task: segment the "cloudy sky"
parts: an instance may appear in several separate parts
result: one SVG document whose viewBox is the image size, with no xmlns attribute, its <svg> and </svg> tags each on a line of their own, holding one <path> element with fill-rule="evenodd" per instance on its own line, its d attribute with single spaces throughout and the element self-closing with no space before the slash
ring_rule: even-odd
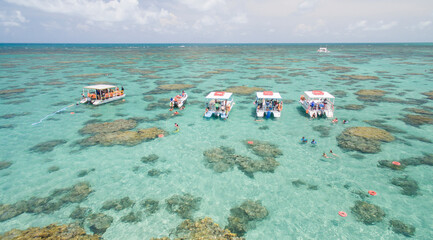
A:
<svg viewBox="0 0 433 240">
<path fill-rule="evenodd" d="M 433 0 L 0 0 L 0 42 L 93 43 L 293 43 L 350 42 L 433 42 Z"/>
</svg>

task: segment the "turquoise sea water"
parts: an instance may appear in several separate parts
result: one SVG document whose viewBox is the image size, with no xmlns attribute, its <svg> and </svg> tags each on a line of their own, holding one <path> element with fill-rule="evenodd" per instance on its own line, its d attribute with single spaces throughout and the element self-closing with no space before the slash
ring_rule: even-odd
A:
<svg viewBox="0 0 433 240">
<path fill-rule="evenodd" d="M 433 44 L 329 44 L 329 54 L 316 54 L 317 44 L 189 45 L 25 45 L 1 44 L 0 49 L 0 90 L 25 89 L 20 92 L 0 96 L 0 161 L 9 161 L 13 165 L 0 171 L 0 204 L 10 204 L 33 197 L 46 197 L 55 189 L 69 187 L 81 181 L 89 182 L 93 191 L 82 203 L 66 204 L 50 214 L 33 214 L 25 213 L 0 223 L 0 234 L 14 228 L 24 229 L 33 226 L 74 222 L 68 215 L 79 205 L 111 216 L 115 219 L 102 237 L 106 239 L 144 239 L 167 236 L 184 220 L 166 210 L 165 200 L 176 194 L 189 194 L 201 198 L 199 209 L 193 213 L 193 218 L 210 217 L 221 226 L 227 226 L 230 209 L 247 200 L 260 200 L 270 214 L 245 233 L 246 239 L 405 239 L 404 235 L 396 234 L 388 225 L 389 220 L 397 219 L 416 227 L 415 239 L 430 239 L 433 235 L 433 198 L 432 169 L 429 165 L 409 166 L 400 171 L 377 167 L 380 160 L 398 161 L 432 152 L 433 128 L 431 124 L 412 126 L 401 120 L 405 114 L 413 114 L 406 108 L 417 108 L 433 112 L 433 102 L 421 93 L 433 91 Z M 75 143 L 85 137 L 78 132 L 90 120 L 109 121 L 147 116 L 153 121 L 141 121 L 136 128 L 158 127 L 173 132 L 175 122 L 180 125 L 180 132 L 133 146 L 95 146 L 82 148 Z M 227 121 L 203 119 L 205 97 L 209 91 L 226 89 L 233 86 L 257 87 L 280 92 L 285 101 L 281 118 L 254 122 L 254 95 L 234 95 L 236 103 Z M 276 159 L 280 165 L 272 172 L 256 172 L 252 178 L 235 167 L 219 174 L 205 165 L 204 151 L 221 146 L 233 147 L 236 153 L 257 159 L 244 143 L 250 138 L 275 144 L 284 154 Z M 397 140 L 382 144 L 380 153 L 370 154 L 345 150 L 338 147 L 336 137 L 347 127 L 370 126 L 365 120 L 375 120 L 399 130 L 391 133 Z M 337 125 L 326 119 L 310 120 L 299 107 L 298 100 L 303 91 L 317 89 L 336 94 L 335 115 L 341 120 Z M 82 88 L 96 82 L 105 82 L 125 86 L 126 101 L 96 106 L 74 105 L 34 125 L 46 116 L 79 101 Z M 173 96 L 181 91 L 158 91 L 159 84 L 192 84 L 186 109 L 174 118 L 164 119 L 156 115 L 169 113 L 168 106 L 149 110 L 148 105 Z M 367 193 L 368 189 L 376 191 L 376 196 L 364 197 L 366 201 L 381 207 L 387 216 L 380 222 L 370 226 L 360 222 L 350 210 L 361 197 L 357 192 Z M 160 209 L 136 223 L 123 223 L 120 218 L 130 212 L 142 211 L 139 202 L 148 198 L 159 200 Z M 400 187 L 391 184 L 391 178 L 408 176 L 419 184 L 419 190 L 416 196 L 402 195 Z M 353 94 L 362 89 L 385 89 L 388 101 L 362 102 Z M 135 206 L 119 211 L 101 211 L 104 201 L 128 197 L 136 202 Z M 30 150 L 35 144 L 61 139 L 66 142 L 49 151 L 41 153 Z M 155 163 L 143 163 L 139 159 L 150 154 L 157 154 L 159 158 Z M 301 136 L 317 140 L 317 146 L 299 144 Z M 320 156 L 331 149 L 340 157 L 326 160 Z M 349 104 L 366 105 L 362 110 L 348 110 L 341 108 Z M 77 177 L 79 170 L 96 169 L 83 177 Z M 160 176 L 148 176 L 150 169 L 161 170 Z M 361 80 L 347 75 L 357 75 L 378 77 Z M 345 211 L 349 216 L 340 218 L 337 211 Z M 56 165 L 59 170 L 50 173 L 48 169 Z M 306 185 L 292 184 L 299 179 Z M 348 124 L 342 125 L 341 119 L 349 120 Z"/>
</svg>

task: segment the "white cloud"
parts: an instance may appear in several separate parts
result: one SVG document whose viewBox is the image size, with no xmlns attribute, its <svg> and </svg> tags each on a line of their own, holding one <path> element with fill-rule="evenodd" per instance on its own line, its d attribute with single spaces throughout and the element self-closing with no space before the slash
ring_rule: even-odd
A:
<svg viewBox="0 0 433 240">
<path fill-rule="evenodd" d="M 298 6 L 298 10 L 302 11 L 300 12 L 305 12 L 311 10 L 312 10 L 317 6 L 315 5 L 319 2 L 316 0 L 305 0 L 301 2 Z"/>
<path fill-rule="evenodd" d="M 387 23 L 383 21 L 378 21 L 377 23 L 369 24 L 368 23 L 366 20 L 361 20 L 354 24 L 350 24 L 347 28 L 347 30 L 351 31 L 359 29 L 359 30 L 368 31 L 381 31 L 388 30 L 398 25 L 398 22 L 396 21 L 392 21 Z"/>
<path fill-rule="evenodd" d="M 322 33 L 326 32 L 322 29 L 324 25 L 325 27 L 325 21 L 321 19 L 320 19 L 315 22 L 317 23 L 311 24 L 306 24 L 302 23 L 297 25 L 295 28 L 295 33 L 298 35 L 302 35 L 316 31 Z"/>
<path fill-rule="evenodd" d="M 106 23 L 124 22 L 128 21 L 137 24 L 146 24 L 152 20 L 157 20 L 168 16 L 168 12 L 163 9 L 150 9 L 152 8 L 145 9 L 141 8 L 138 0 L 111 0 L 107 1 L 101 0 L 68 0 L 64 1 L 60 0 L 5 0 L 11 3 L 36 9 L 47 12 L 63 14 L 73 16 L 77 16 L 83 18 L 87 21 L 91 21 L 108 24 Z"/>
<path fill-rule="evenodd" d="M 192 9 L 194 9 L 200 11 L 206 11 L 220 7 L 224 6 L 226 4 L 225 1 L 226 0 L 179 0 L 179 2 L 187 6 Z"/>
<path fill-rule="evenodd" d="M 237 15 L 230 20 L 230 22 L 238 24 L 244 24 L 248 23 L 248 19 L 246 15 L 247 14 L 239 14 Z"/>
<path fill-rule="evenodd" d="M 218 22 L 215 19 L 209 16 L 203 16 L 202 18 L 198 20 L 193 24 L 193 28 L 197 30 L 201 30 L 202 28 L 212 26 L 216 24 Z"/>
<path fill-rule="evenodd" d="M 432 24 L 432 21 L 422 21 L 416 24 L 417 25 L 412 26 L 412 29 L 417 29 L 422 30 L 428 27 Z"/>
<path fill-rule="evenodd" d="M 0 25 L 7 27 L 18 27 L 22 24 L 29 21 L 22 15 L 23 14 L 19 11 L 15 11 L 11 13 L 3 12 L 5 11 L 0 11 Z"/>
</svg>

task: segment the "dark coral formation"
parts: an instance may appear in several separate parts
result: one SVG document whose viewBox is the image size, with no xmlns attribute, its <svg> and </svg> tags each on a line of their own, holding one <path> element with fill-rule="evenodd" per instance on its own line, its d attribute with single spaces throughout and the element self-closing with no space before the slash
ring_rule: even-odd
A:
<svg viewBox="0 0 433 240">
<path fill-rule="evenodd" d="M 165 91 L 180 90 L 189 89 L 195 87 L 194 85 L 190 84 L 167 84 L 163 85 L 159 85 L 158 88 L 160 90 Z"/>
<path fill-rule="evenodd" d="M 351 208 L 351 210 L 355 215 L 358 221 L 360 221 L 366 224 L 367 225 L 371 225 L 382 221 L 385 216 L 384 212 L 379 206 L 365 202 L 366 201 L 355 201 L 355 206 Z"/>
<path fill-rule="evenodd" d="M 383 123 L 385 121 L 381 120 L 364 120 L 364 122 L 372 126 L 383 129 L 391 133 L 406 133 L 406 131 L 402 130 L 390 125 Z"/>
<path fill-rule="evenodd" d="M 385 94 L 386 92 L 382 90 L 372 89 L 362 89 L 355 93 L 358 97 L 357 99 L 361 101 L 370 102 L 380 102 Z"/>
<path fill-rule="evenodd" d="M 142 157 L 141 160 L 144 163 L 151 163 L 156 162 L 159 158 L 159 156 L 155 154 L 150 154 L 150 155 Z"/>
<path fill-rule="evenodd" d="M 19 113 L 9 114 L 1 115 L 0 118 L 7 119 L 9 119 L 21 116 L 29 115 L 31 113 L 27 112 L 23 112 L 25 113 Z"/>
<path fill-rule="evenodd" d="M 282 150 L 278 149 L 276 145 L 264 141 L 252 140 L 246 140 L 245 143 L 253 152 L 256 155 L 262 157 L 269 157 L 276 158 L 282 155 Z"/>
<path fill-rule="evenodd" d="M 92 213 L 92 211 L 90 208 L 77 206 L 71 213 L 69 216 L 72 219 L 76 220 L 77 222 L 80 226 L 84 226 L 84 223 L 88 215 Z"/>
<path fill-rule="evenodd" d="M 275 157 L 281 156 L 282 152 L 274 145 L 267 142 L 257 141 L 252 141 L 248 140 L 250 141 L 246 141 L 247 145 L 253 152 L 257 156 L 261 157 L 261 160 L 255 160 L 247 156 L 238 155 L 234 154 L 234 149 L 227 147 L 222 146 L 218 148 L 214 148 L 206 151 L 203 154 L 208 165 L 212 169 L 217 172 L 224 172 L 230 169 L 235 165 L 249 177 L 253 177 L 255 172 L 272 172 L 280 165 L 275 159 Z"/>
<path fill-rule="evenodd" d="M 207 218 L 199 219 L 195 222 L 188 219 L 182 222 L 176 229 L 175 235 L 177 238 L 175 239 L 208 239 L 229 240 L 244 240 L 244 238 L 236 237 L 236 234 L 232 233 L 227 229 L 222 229 L 218 224 L 214 223 L 211 218 L 205 217 Z"/>
<path fill-rule="evenodd" d="M 407 167 L 408 166 L 413 166 L 424 165 L 433 166 L 433 154 L 424 153 L 423 155 L 424 156 L 407 158 L 399 160 L 397 161 L 401 164 L 400 165 L 396 165 L 392 163 L 394 161 L 390 160 L 380 160 L 378 163 L 380 168 L 381 167 L 386 167 L 390 168 L 394 170 L 401 170 Z"/>
<path fill-rule="evenodd" d="M 268 216 L 268 212 L 266 208 L 262 205 L 260 201 L 245 200 L 240 206 L 231 209 L 230 212 L 231 213 L 228 219 L 228 225 L 226 228 L 232 232 L 237 234 L 238 236 L 242 236 L 250 229 L 254 228 L 254 224 L 250 224 L 250 222 L 255 221 L 261 220 Z"/>
<path fill-rule="evenodd" d="M 80 182 L 73 186 L 68 188 L 58 189 L 54 190 L 50 196 L 42 198 L 36 197 L 32 197 L 28 200 L 22 200 L 12 204 L 0 204 L 0 222 L 8 220 L 17 216 L 23 213 L 32 213 L 37 214 L 44 213 L 48 214 L 58 210 L 64 205 L 70 203 L 78 203 L 84 200 L 92 191 L 88 182 Z"/>
<path fill-rule="evenodd" d="M 43 142 L 36 145 L 30 148 L 30 151 L 32 151 L 40 153 L 50 152 L 53 151 L 56 146 L 64 144 L 68 141 L 64 140 L 50 140 L 52 141 Z"/>
<path fill-rule="evenodd" d="M 146 214 L 150 215 L 158 211 L 159 209 L 159 201 L 152 199 L 145 199 L 140 205 L 143 207 Z"/>
<path fill-rule="evenodd" d="M 332 129 L 331 127 L 324 125 L 317 125 L 319 126 L 315 126 L 314 125 L 313 130 L 320 133 L 320 137 L 329 137 L 331 129 Z"/>
<path fill-rule="evenodd" d="M 425 124 L 433 124 L 433 118 L 428 116 L 422 115 L 410 114 L 406 114 L 405 113 L 404 118 L 398 119 L 409 125 L 413 126 L 418 127 Z"/>
<path fill-rule="evenodd" d="M 0 170 L 9 168 L 12 164 L 11 162 L 7 161 L 0 161 Z"/>
<path fill-rule="evenodd" d="M 391 134 L 384 130 L 372 127 L 353 127 L 345 129 L 337 138 L 338 144 L 339 147 L 344 148 L 350 150 L 354 150 L 365 153 L 376 153 L 380 151 L 381 142 L 392 142 L 395 138 Z"/>
<path fill-rule="evenodd" d="M 234 166 L 235 164 L 235 158 L 234 154 L 235 150 L 232 148 L 221 146 L 222 147 L 206 150 L 203 154 L 208 164 L 208 166 L 217 172 L 224 172 L 228 170 Z"/>
<path fill-rule="evenodd" d="M 135 120 L 129 119 L 128 120 L 124 119 L 120 119 L 112 122 L 96 123 L 92 123 L 88 124 L 78 131 L 82 134 L 91 134 L 106 133 L 110 133 L 120 131 L 128 130 L 132 129 L 136 127 L 137 123 Z"/>
<path fill-rule="evenodd" d="M 425 109 L 413 108 L 406 108 L 402 110 L 407 111 L 408 111 L 413 113 L 422 115 L 433 116 L 433 112 L 430 111 Z"/>
<path fill-rule="evenodd" d="M 7 232 L 2 235 L 0 235 L 0 239 L 9 240 L 16 239 L 14 240 L 37 239 L 65 239 L 88 240 L 98 240 L 102 238 L 97 235 L 87 235 L 84 229 L 74 224 L 64 225 L 60 225 L 52 224 L 45 227 L 39 228 L 41 227 L 34 227 L 23 230 L 14 229 Z"/>
<path fill-rule="evenodd" d="M 105 146 L 122 145 L 133 146 L 138 144 L 144 141 L 149 141 L 158 138 L 158 135 L 163 134 L 165 135 L 167 133 L 163 130 L 155 127 L 151 127 L 153 128 L 141 129 L 134 131 L 122 131 L 107 133 L 99 133 L 93 136 L 81 140 L 77 143 L 84 147 L 88 146 L 101 145 Z"/>
<path fill-rule="evenodd" d="M 131 207 L 134 205 L 134 201 L 132 201 L 129 197 L 125 197 L 121 199 L 109 200 L 104 202 L 102 208 L 100 209 L 104 210 L 108 210 L 113 209 L 117 211 L 123 210 L 123 209 Z"/>
<path fill-rule="evenodd" d="M 361 110 L 365 108 L 365 105 L 349 104 L 347 105 L 341 106 L 342 109 L 349 110 Z"/>
<path fill-rule="evenodd" d="M 141 213 L 142 212 L 135 212 L 135 213 L 131 211 L 132 212 L 130 212 L 126 215 L 121 217 L 120 220 L 121 222 L 132 223 L 136 223 L 141 221 L 142 220 Z"/>
<path fill-rule="evenodd" d="M 415 230 L 417 229 L 413 226 L 409 224 L 407 224 L 399 220 L 390 220 L 389 223 L 390 226 L 395 233 L 400 234 L 401 234 L 407 237 L 411 237 L 415 235 Z"/>
<path fill-rule="evenodd" d="M 102 235 L 103 234 L 105 233 L 107 229 L 111 226 L 111 224 L 113 221 L 113 217 L 110 216 L 102 213 L 95 213 L 90 215 L 89 215 L 86 220 L 86 222 L 89 227 L 89 228 L 93 233 Z"/>
<path fill-rule="evenodd" d="M 430 91 L 428 92 L 421 93 L 426 96 L 427 96 L 428 99 L 433 100 L 433 91 Z"/>
<path fill-rule="evenodd" d="M 170 213 L 174 213 L 184 219 L 192 219 L 192 215 L 194 211 L 198 210 L 200 205 L 201 199 L 200 197 L 194 197 L 193 195 L 189 194 L 184 194 L 182 195 L 174 195 L 166 200 L 166 208 Z"/>
<path fill-rule="evenodd" d="M 414 180 L 408 177 L 409 176 L 405 176 L 403 177 L 396 177 L 391 180 L 391 183 L 402 188 L 401 193 L 401 194 L 411 196 L 416 196 L 418 193 L 419 188 L 418 183 Z"/>
<path fill-rule="evenodd" d="M 87 175 L 91 172 L 95 171 L 95 168 L 90 168 L 92 169 L 81 170 L 77 173 L 77 177 L 83 177 Z"/>
<path fill-rule="evenodd" d="M 265 89 L 257 87 L 239 86 L 234 86 L 226 89 L 227 92 L 229 92 L 240 95 L 250 95 L 258 91 L 262 91 Z"/>
<path fill-rule="evenodd" d="M 52 166 L 48 168 L 48 173 L 56 172 L 57 171 L 61 169 L 57 166 Z"/>
</svg>

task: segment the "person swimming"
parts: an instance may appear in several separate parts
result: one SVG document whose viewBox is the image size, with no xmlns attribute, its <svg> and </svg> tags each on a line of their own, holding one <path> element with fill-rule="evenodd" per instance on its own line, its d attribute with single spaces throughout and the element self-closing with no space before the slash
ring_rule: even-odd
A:
<svg viewBox="0 0 433 240">
<path fill-rule="evenodd" d="M 313 139 L 311 142 L 311 144 L 317 144 L 317 142 Z"/>
<path fill-rule="evenodd" d="M 336 118 L 332 120 L 332 123 L 338 123 L 338 118 Z"/>
<path fill-rule="evenodd" d="M 178 124 L 177 123 L 174 124 L 176 128 L 177 129 L 173 132 L 179 132 L 180 128 Z"/>
<path fill-rule="evenodd" d="M 304 137 L 302 137 L 301 140 L 302 143 L 307 143 L 308 141 L 309 140 Z"/>
<path fill-rule="evenodd" d="M 349 122 L 347 120 L 343 120 L 343 124 L 345 124 Z"/>
<path fill-rule="evenodd" d="M 322 156 L 326 158 L 331 158 L 324 152 Z"/>
<path fill-rule="evenodd" d="M 337 154 L 333 153 L 332 149 L 331 151 L 330 149 L 330 153 L 335 156 L 338 157 L 339 157 Z"/>
</svg>

